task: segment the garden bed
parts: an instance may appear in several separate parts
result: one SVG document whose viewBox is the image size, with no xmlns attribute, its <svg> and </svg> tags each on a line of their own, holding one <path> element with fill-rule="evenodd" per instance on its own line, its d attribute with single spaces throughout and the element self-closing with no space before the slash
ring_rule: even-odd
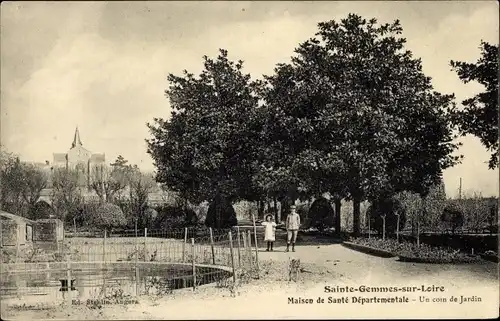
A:
<svg viewBox="0 0 500 321">
<path fill-rule="evenodd" d="M 343 242 L 342 245 L 348 248 L 364 253 L 380 257 L 388 258 L 395 257 L 395 256 L 392 252 L 384 250 L 378 249 L 377 248 L 359 244 L 354 243 L 350 242 Z"/>
<path fill-rule="evenodd" d="M 499 257 L 498 254 L 492 251 L 488 251 L 484 253 L 479 254 L 482 259 L 496 263 L 500 262 L 499 261 Z"/>
<path fill-rule="evenodd" d="M 377 238 L 368 239 L 364 238 L 353 239 L 349 244 L 353 244 L 359 248 L 364 248 L 371 252 L 368 254 L 377 253 L 374 251 L 383 251 L 389 253 L 393 256 L 391 257 L 398 256 L 400 262 L 424 263 L 433 264 L 445 264 L 449 263 L 453 264 L 464 263 L 472 263 L 480 261 L 480 257 L 467 254 L 454 249 L 443 247 L 433 247 L 426 244 L 421 244 L 418 248 L 416 244 L 405 242 L 400 243 L 395 240 L 391 239 L 382 240 Z"/>
</svg>

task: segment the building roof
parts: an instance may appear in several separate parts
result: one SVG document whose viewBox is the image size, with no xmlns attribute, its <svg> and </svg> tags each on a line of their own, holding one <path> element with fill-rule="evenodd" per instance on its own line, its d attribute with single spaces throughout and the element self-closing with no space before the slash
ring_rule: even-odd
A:
<svg viewBox="0 0 500 321">
<path fill-rule="evenodd" d="M 53 161 L 54 163 L 65 162 L 67 161 L 67 154 L 65 153 L 53 153 Z"/>
<path fill-rule="evenodd" d="M 95 163 L 101 163 L 105 162 L 105 154 L 103 153 L 95 153 L 91 155 L 90 162 Z"/>
<path fill-rule="evenodd" d="M 0 216 L 2 219 L 5 218 L 9 220 L 17 221 L 15 222 L 17 223 L 23 222 L 28 223 L 35 223 L 35 222 L 26 218 L 16 215 L 0 210 Z"/>
<path fill-rule="evenodd" d="M 75 148 L 77 146 L 82 146 L 82 142 L 81 141 L 79 131 L 77 126 L 76 128 L 73 141 L 72 143 L 72 147 L 70 148 Z"/>
</svg>

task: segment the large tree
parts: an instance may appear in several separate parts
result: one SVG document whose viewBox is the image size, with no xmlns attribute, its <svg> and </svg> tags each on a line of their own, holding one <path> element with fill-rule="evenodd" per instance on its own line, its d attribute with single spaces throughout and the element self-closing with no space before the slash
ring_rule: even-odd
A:
<svg viewBox="0 0 500 321">
<path fill-rule="evenodd" d="M 152 218 L 148 213 L 148 205 L 149 195 L 152 191 L 155 185 L 154 176 L 141 172 L 135 165 L 130 173 L 129 186 L 130 186 L 129 193 L 129 213 L 135 218 L 139 228 L 149 227 L 152 222 Z"/>
<path fill-rule="evenodd" d="M 125 165 L 120 165 L 117 164 L 111 167 L 104 165 L 95 165 L 92 170 L 90 186 L 97 194 L 101 202 L 113 202 L 118 195 L 126 188 L 129 183 L 131 168 Z"/>
<path fill-rule="evenodd" d="M 498 57 L 499 46 L 482 41 L 480 46 L 481 56 L 476 63 L 472 63 L 456 61 L 451 61 L 451 65 L 453 69 L 464 83 L 477 82 L 484 86 L 485 90 L 470 98 L 466 99 L 462 102 L 464 109 L 456 112 L 456 121 L 462 134 L 471 134 L 479 138 L 482 144 L 492 153 L 489 162 L 489 167 L 492 169 L 497 168 L 499 163 L 498 158 L 499 149 L 498 134 Z"/>
<path fill-rule="evenodd" d="M 181 193 L 186 199 L 197 202 L 213 199 L 219 195 L 232 201 L 243 198 L 251 198 L 253 193 L 251 183 L 253 164 L 253 145 L 252 137 L 255 130 L 251 127 L 258 101 L 253 92 L 250 75 L 243 73 L 243 61 L 229 61 L 227 50 L 220 50 L 218 57 L 214 59 L 204 56 L 204 69 L 198 77 L 186 71 L 183 76 L 168 75 L 170 86 L 166 93 L 169 99 L 172 110 L 171 118 L 167 121 L 155 118 L 155 124 L 148 124 L 153 137 L 148 142 L 148 151 L 153 157 L 157 170 L 156 180 L 173 191 Z"/>
<path fill-rule="evenodd" d="M 42 169 L 30 164 L 23 165 L 23 189 L 22 196 L 27 205 L 28 209 L 29 216 L 33 219 L 37 219 L 36 205 L 41 195 L 41 191 L 47 187 L 48 181 L 48 175 Z"/>
<path fill-rule="evenodd" d="M 429 78 L 423 74 L 420 60 L 413 57 L 411 52 L 404 49 L 405 39 L 401 37 L 402 29 L 398 20 L 390 24 L 378 25 L 374 18 L 368 21 L 357 15 L 351 14 L 340 22 L 332 21 L 318 23 L 319 30 L 315 37 L 301 44 L 297 49 L 291 64 L 279 65 L 274 76 L 268 79 L 270 85 L 264 97 L 275 118 L 272 122 L 274 127 L 275 148 L 282 153 L 275 159 L 294 176 L 303 176 L 302 181 L 311 192 L 331 192 L 338 199 L 346 197 L 354 202 L 353 229 L 355 234 L 360 232 L 360 205 L 363 200 L 387 197 L 400 190 L 412 190 L 425 195 L 432 184 L 439 180 L 443 169 L 454 164 L 458 159 L 449 155 L 455 148 L 448 115 L 453 108 L 453 96 L 434 92 Z M 331 189 L 327 187 L 328 182 L 333 182 Z"/>
<path fill-rule="evenodd" d="M 40 168 L 32 164 L 22 163 L 18 158 L 4 150 L 0 150 L 0 208 L 22 216 L 30 216 L 36 219 L 35 205 L 39 199 L 41 191 L 47 187 L 48 179 L 48 175 Z"/>
<path fill-rule="evenodd" d="M 80 212 L 83 201 L 83 196 L 79 182 L 80 174 L 77 170 L 66 168 L 55 168 L 53 172 L 52 183 L 53 187 L 51 197 L 53 206 L 58 217 L 64 221 L 69 221 L 81 214 Z"/>
</svg>

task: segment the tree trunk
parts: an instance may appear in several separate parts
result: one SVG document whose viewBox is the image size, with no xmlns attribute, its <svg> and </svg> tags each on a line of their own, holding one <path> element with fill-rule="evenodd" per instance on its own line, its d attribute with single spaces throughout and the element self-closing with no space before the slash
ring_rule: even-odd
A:
<svg viewBox="0 0 500 321">
<path fill-rule="evenodd" d="M 290 209 L 290 202 L 289 198 L 285 197 L 281 202 L 281 208 L 280 215 L 282 219 L 286 218 L 289 213 Z"/>
<path fill-rule="evenodd" d="M 383 226 L 382 233 L 383 233 L 382 235 L 382 239 L 385 240 L 386 230 L 386 228 L 385 215 L 382 216 Z"/>
<path fill-rule="evenodd" d="M 353 235 L 355 236 L 359 236 L 360 234 L 360 207 L 361 201 L 360 197 L 356 196 L 353 199 Z"/>
<path fill-rule="evenodd" d="M 397 223 L 396 230 L 397 238 L 397 242 L 399 242 L 399 236 L 400 220 L 400 216 L 398 213 L 397 218 Z"/>
<path fill-rule="evenodd" d="M 258 202 L 258 218 L 260 219 L 264 219 L 264 209 L 265 211 L 264 205 L 265 207 L 264 201 L 260 200 Z"/>
<path fill-rule="evenodd" d="M 273 197 L 274 212 L 275 220 L 275 221 L 277 224 L 281 223 L 281 218 L 279 214 L 277 206 L 277 202 L 276 197 Z"/>
<path fill-rule="evenodd" d="M 417 247 L 421 246 L 420 245 L 420 224 L 418 220 L 417 222 Z"/>
<path fill-rule="evenodd" d="M 341 232 L 341 199 L 339 198 L 334 200 L 334 213 L 335 211 L 334 224 L 335 232 L 337 236 L 340 236 Z"/>
</svg>

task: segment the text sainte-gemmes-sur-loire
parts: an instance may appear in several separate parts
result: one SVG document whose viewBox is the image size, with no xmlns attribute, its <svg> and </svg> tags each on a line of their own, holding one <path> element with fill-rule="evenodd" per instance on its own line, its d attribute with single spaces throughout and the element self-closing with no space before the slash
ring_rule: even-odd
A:
<svg viewBox="0 0 500 321">
<path fill-rule="evenodd" d="M 404 286 L 400 287 L 388 286 L 376 286 L 378 287 L 359 285 L 361 286 L 324 286 L 324 293 L 343 293 L 382 294 L 407 293 L 444 292 L 445 290 L 444 286 L 439 286 L 433 285 L 429 286 L 425 285 L 417 286 Z M 360 304 L 371 303 L 409 303 L 409 298 L 403 295 L 401 296 L 383 296 L 379 297 L 370 295 L 369 297 L 357 296 L 330 297 L 324 298 L 321 297 L 316 300 L 311 298 L 293 297 L 288 297 L 288 304 L 305 304 L 320 303 L 356 303 Z"/>
</svg>

